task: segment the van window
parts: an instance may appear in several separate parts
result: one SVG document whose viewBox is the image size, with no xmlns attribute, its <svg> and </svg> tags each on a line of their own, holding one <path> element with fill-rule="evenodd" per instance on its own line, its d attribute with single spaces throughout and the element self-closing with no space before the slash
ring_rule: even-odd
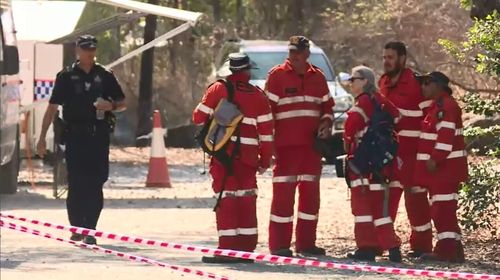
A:
<svg viewBox="0 0 500 280">
<path fill-rule="evenodd" d="M 267 78 L 267 74 L 271 68 L 279 64 L 282 64 L 288 56 L 288 52 L 245 52 L 258 69 L 252 69 L 252 75 L 251 79 L 256 80 L 264 80 Z M 311 53 L 309 60 L 310 63 L 320 68 L 324 73 L 327 81 L 333 81 L 334 79 L 333 71 L 331 69 L 327 60 L 326 56 L 320 53 Z"/>
<path fill-rule="evenodd" d="M 0 16 L 3 34 L 4 44 L 5 45 L 15 46 L 16 44 L 14 29 L 14 24 L 11 10 L 8 5 L 6 8 L 2 8 L 0 12 Z"/>
<path fill-rule="evenodd" d="M 3 40 L 3 36 L 0 36 L 0 64 L 3 68 L 4 53 L 3 51 L 4 47 Z M 0 22 L 0 35 L 2 31 L 2 27 Z"/>
</svg>

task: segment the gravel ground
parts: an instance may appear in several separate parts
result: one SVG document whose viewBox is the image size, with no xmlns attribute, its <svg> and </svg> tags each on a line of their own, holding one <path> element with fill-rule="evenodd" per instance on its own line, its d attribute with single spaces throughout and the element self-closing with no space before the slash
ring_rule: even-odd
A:
<svg viewBox="0 0 500 280">
<path fill-rule="evenodd" d="M 173 187 L 168 189 L 145 188 L 144 183 L 147 173 L 148 149 L 124 148 L 114 148 L 111 152 L 111 162 L 110 179 L 104 190 L 106 202 L 99 224 L 100 230 L 175 242 L 216 247 L 215 217 L 211 209 L 215 201 L 210 185 L 209 175 L 203 174 L 202 153 L 198 150 L 167 149 L 170 176 Z M 69 279 L 195 279 L 199 278 L 143 264 L 134 263 L 111 256 L 78 249 L 38 237 L 29 236 L 2 228 L 1 233 L 1 279 Z M 238 279 L 260 279 L 264 276 L 269 279 L 412 279 L 416 278 L 369 273 L 265 264 L 207 265 L 200 262 L 200 255 L 181 251 L 173 251 L 102 239 L 98 241 L 103 247 L 149 257 L 172 264 L 193 267 Z M 353 263 L 343 257 L 354 247 L 353 234 L 353 219 L 350 213 L 348 194 L 343 179 L 336 178 L 333 166 L 325 165 L 321 181 L 322 195 L 318 235 L 318 245 L 327 248 L 328 256 L 320 259 L 344 263 Z M 64 200 L 52 198 L 51 181 L 51 168 L 33 161 L 35 188 L 30 187 L 31 172 L 23 168 L 20 179 L 22 186 L 17 194 L 0 196 L 1 211 L 63 224 L 67 224 Z M 464 264 L 416 263 L 407 260 L 398 267 L 442 270 L 497 274 L 500 257 L 498 241 L 480 241 L 481 233 L 465 233 L 465 248 L 468 261 Z M 267 230 L 271 197 L 271 172 L 258 177 L 259 189 L 258 207 L 259 227 L 259 243 L 257 251 L 267 252 Z M 404 243 L 403 252 L 408 250 L 407 242 L 409 229 L 402 202 L 396 225 L 397 230 Z M 375 265 L 391 266 L 386 257 L 380 257 Z"/>
</svg>

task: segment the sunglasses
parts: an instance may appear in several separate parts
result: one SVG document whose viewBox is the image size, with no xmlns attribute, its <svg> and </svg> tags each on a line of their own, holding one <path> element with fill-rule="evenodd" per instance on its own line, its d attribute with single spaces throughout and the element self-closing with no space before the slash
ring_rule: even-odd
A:
<svg viewBox="0 0 500 280">
<path fill-rule="evenodd" d="M 363 80 L 366 78 L 358 77 L 352 77 L 347 80 L 352 83 L 353 82 L 356 80 Z"/>
</svg>

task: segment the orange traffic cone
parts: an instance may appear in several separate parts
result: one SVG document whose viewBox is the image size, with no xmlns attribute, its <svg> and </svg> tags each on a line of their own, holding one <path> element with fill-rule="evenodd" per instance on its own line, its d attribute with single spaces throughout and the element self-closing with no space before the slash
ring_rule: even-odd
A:
<svg viewBox="0 0 500 280">
<path fill-rule="evenodd" d="M 151 145 L 150 154 L 149 166 L 147 178 L 146 183 L 146 187 L 151 187 L 170 188 L 171 186 L 169 176 L 167 163 L 163 135 L 164 135 L 163 130 L 161 123 L 160 112 L 155 109 L 153 117 L 153 129 Z"/>
</svg>

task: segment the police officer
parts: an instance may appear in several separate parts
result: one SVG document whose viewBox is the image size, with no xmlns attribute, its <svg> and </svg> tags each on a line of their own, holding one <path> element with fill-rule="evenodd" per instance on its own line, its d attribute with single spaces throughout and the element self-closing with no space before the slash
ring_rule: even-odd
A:
<svg viewBox="0 0 500 280">
<path fill-rule="evenodd" d="M 69 220 L 71 225 L 95 230 L 103 204 L 103 194 L 102 189 L 104 182 L 108 180 L 109 166 L 109 144 L 112 121 L 112 111 L 120 111 L 125 109 L 124 94 L 113 73 L 95 62 L 97 43 L 96 37 L 89 35 L 85 35 L 78 38 L 76 45 L 78 60 L 70 66 L 58 73 L 56 79 L 51 98 L 43 119 L 41 135 L 37 145 L 38 154 L 43 158 L 46 151 L 46 133 L 60 104 L 63 109 L 64 130 L 65 152 L 68 174 L 68 194 L 66 202 Z M 88 244 L 97 244 L 94 237 L 73 233 L 71 237 L 73 241 L 83 241 Z"/>
</svg>

